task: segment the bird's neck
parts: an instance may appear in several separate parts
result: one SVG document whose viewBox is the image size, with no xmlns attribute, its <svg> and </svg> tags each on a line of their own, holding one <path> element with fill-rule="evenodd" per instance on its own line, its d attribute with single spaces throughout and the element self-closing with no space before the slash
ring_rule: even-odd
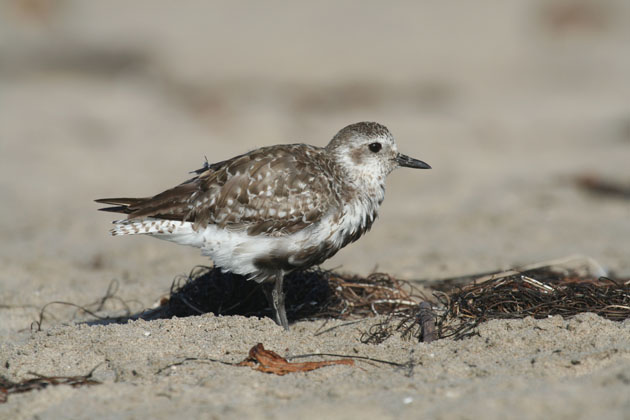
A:
<svg viewBox="0 0 630 420">
<path fill-rule="evenodd" d="M 348 171 L 343 181 L 347 189 L 352 192 L 352 196 L 371 210 L 373 209 L 377 209 L 384 199 L 385 193 L 385 176 L 380 177 L 368 172 Z"/>
<path fill-rule="evenodd" d="M 335 241 L 339 242 L 339 248 L 357 240 L 365 233 L 369 231 L 378 214 L 378 209 L 384 198 L 384 184 L 377 190 L 370 193 L 363 191 L 357 191 L 352 194 L 348 194 L 343 201 L 343 216 L 339 222 L 339 228 L 336 232 Z"/>
</svg>

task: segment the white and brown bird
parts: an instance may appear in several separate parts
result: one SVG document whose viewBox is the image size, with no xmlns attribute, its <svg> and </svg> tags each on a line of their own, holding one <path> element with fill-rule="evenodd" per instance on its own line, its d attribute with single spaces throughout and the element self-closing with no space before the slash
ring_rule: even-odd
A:
<svg viewBox="0 0 630 420">
<path fill-rule="evenodd" d="M 224 271 L 242 275 L 257 282 L 265 282 L 266 294 L 273 308 L 276 322 L 288 330 L 284 301 L 283 280 L 285 274 L 319 264 L 336 254 L 341 248 L 358 239 L 371 228 L 384 197 L 386 176 L 398 167 L 430 169 L 428 164 L 399 153 L 393 137 L 385 126 L 372 122 L 360 122 L 341 129 L 324 148 L 303 144 L 278 145 L 260 148 L 218 163 L 206 164 L 188 181 L 154 196 L 145 198 L 108 198 L 95 201 L 115 206 L 101 210 L 128 214 L 127 219 L 115 221 L 112 235 L 142 234 L 198 248 Z"/>
</svg>

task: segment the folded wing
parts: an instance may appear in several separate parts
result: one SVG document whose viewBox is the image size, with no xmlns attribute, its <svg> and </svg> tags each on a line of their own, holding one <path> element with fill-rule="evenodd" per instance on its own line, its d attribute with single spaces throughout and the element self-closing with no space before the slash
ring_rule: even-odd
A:
<svg viewBox="0 0 630 420">
<path fill-rule="evenodd" d="M 277 235 L 290 234 L 318 221 L 333 206 L 339 205 L 338 199 L 331 191 L 330 179 L 326 174 L 330 171 L 315 147 L 295 144 L 263 148 L 225 161 L 210 165 L 196 171 L 195 177 L 173 188 L 151 197 L 143 198 L 116 198 L 95 200 L 112 206 L 100 210 L 127 214 L 129 219 L 151 218 L 192 222 L 195 229 L 211 224 L 230 229 L 246 229 L 250 235 L 260 234 Z"/>
</svg>

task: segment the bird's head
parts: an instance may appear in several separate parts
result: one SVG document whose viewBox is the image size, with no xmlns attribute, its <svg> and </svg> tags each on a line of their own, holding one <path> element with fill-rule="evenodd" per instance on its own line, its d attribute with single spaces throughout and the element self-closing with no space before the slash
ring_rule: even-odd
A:
<svg viewBox="0 0 630 420">
<path fill-rule="evenodd" d="M 326 147 L 327 151 L 333 154 L 336 163 L 342 167 L 354 181 L 372 183 L 384 183 L 384 179 L 390 172 L 399 167 L 405 167 L 421 169 L 430 169 L 431 167 L 426 163 L 399 153 L 393 136 L 385 126 L 374 122 L 360 122 L 345 127 L 338 132 Z"/>
</svg>

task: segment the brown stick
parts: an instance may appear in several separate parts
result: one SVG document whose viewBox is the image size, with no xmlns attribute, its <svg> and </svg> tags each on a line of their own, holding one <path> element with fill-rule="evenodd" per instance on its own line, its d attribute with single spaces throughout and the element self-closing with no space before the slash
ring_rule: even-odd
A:
<svg viewBox="0 0 630 420">
<path fill-rule="evenodd" d="M 435 316 L 432 310 L 431 303 L 424 301 L 419 304 L 419 309 L 418 318 L 422 328 L 422 342 L 429 343 L 437 339 L 437 335 L 435 325 Z"/>
</svg>

